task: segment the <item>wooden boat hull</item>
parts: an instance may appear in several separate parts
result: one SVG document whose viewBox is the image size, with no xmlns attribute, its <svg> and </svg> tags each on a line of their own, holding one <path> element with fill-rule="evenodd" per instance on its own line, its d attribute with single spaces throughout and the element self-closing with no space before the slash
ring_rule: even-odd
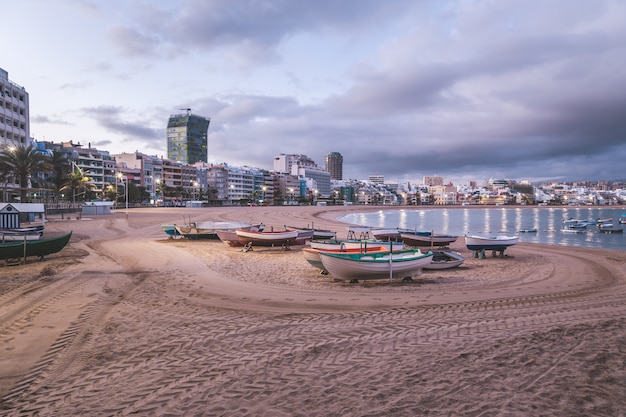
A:
<svg viewBox="0 0 626 417">
<path fill-rule="evenodd" d="M 411 246 L 423 247 L 438 246 L 436 247 L 448 246 L 453 243 L 458 239 L 458 236 L 446 235 L 442 235 L 432 234 L 429 232 L 418 232 L 416 233 L 401 233 L 400 236 L 401 239 L 406 245 Z"/>
<path fill-rule="evenodd" d="M 61 251 L 69 242 L 72 232 L 58 237 L 33 240 L 27 240 L 20 242 L 4 242 L 0 243 L 0 259 L 6 259 L 19 258 L 33 256 L 37 256 L 41 257 Z"/>
<path fill-rule="evenodd" d="M 219 239 L 223 242 L 229 246 L 234 247 L 239 247 L 243 246 L 234 230 L 220 230 L 216 232 Z"/>
<path fill-rule="evenodd" d="M 457 267 L 461 265 L 466 260 L 463 256 L 455 252 L 451 251 L 433 251 L 433 258 L 430 264 L 424 266 L 424 269 L 431 270 L 436 270 L 449 269 Z"/>
<path fill-rule="evenodd" d="M 203 222 L 191 223 L 187 225 L 176 225 L 175 227 L 179 234 L 188 239 L 192 240 L 215 239 L 219 239 L 217 232 L 219 230 L 229 230 L 249 228 L 254 226 L 248 222 L 216 222 L 210 221 L 208 222 Z"/>
<path fill-rule="evenodd" d="M 298 230 L 292 230 L 273 232 L 275 231 L 257 231 L 237 229 L 235 231 L 238 237 L 239 242 L 244 245 L 250 243 L 259 246 L 271 246 L 289 244 L 295 244 L 297 240 L 298 234 Z"/>
<path fill-rule="evenodd" d="M 39 225 L 35 226 L 32 226 L 16 228 L 0 228 L 0 241 L 23 241 L 24 239 L 31 240 L 36 240 L 41 238 L 44 232 L 44 225 Z"/>
<path fill-rule="evenodd" d="M 305 259 L 309 264 L 318 269 L 325 271 L 325 269 L 321 260 L 320 252 L 331 253 L 344 253 L 348 254 L 369 253 L 382 253 L 389 252 L 385 247 L 381 246 L 374 246 L 365 250 L 361 248 L 325 250 L 321 249 L 305 248 L 302 249 L 303 255 Z"/>
<path fill-rule="evenodd" d="M 506 248 L 515 245 L 520 241 L 518 236 L 467 236 L 466 234 L 465 239 L 466 245 L 469 250 L 502 250 Z"/>
<path fill-rule="evenodd" d="M 297 230 L 301 232 L 302 236 L 298 237 L 304 237 L 304 239 L 332 239 L 336 237 L 336 232 L 329 230 L 324 230 L 312 228 L 300 228 L 286 225 L 285 228 L 291 230 Z"/>
<path fill-rule="evenodd" d="M 179 232 L 177 230 L 175 226 L 176 225 L 162 225 L 162 230 L 170 237 L 174 237 L 181 236 Z"/>
<path fill-rule="evenodd" d="M 400 237 L 401 233 L 409 233 L 412 231 L 405 229 L 401 229 L 398 228 L 394 229 L 372 229 L 371 232 L 372 236 L 376 239 L 384 241 L 395 240 L 393 241 L 398 241 L 402 238 Z"/>
<path fill-rule="evenodd" d="M 342 280 L 365 280 L 378 279 L 401 278 L 411 277 L 420 274 L 424 266 L 428 264 L 432 261 L 432 251 L 425 254 L 418 250 L 409 249 L 395 252 L 386 253 L 346 254 L 320 252 L 320 257 L 324 267 L 334 278 Z"/>
</svg>

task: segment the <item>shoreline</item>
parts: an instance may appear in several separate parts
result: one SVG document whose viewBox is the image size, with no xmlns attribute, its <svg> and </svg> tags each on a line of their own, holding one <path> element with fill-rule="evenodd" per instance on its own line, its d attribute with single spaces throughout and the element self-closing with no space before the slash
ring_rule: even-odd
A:
<svg viewBox="0 0 626 417">
<path fill-rule="evenodd" d="M 540 414 L 548 416 L 618 415 L 626 405 L 626 370 L 620 365 L 626 358 L 626 251 L 520 243 L 508 249 L 504 258 L 471 259 L 465 246 L 457 241 L 451 248 L 466 256 L 466 263 L 454 270 L 424 272 L 411 283 L 365 282 L 354 285 L 321 275 L 304 260 L 297 246 L 288 251 L 260 248 L 247 253 L 217 241 L 168 240 L 160 225 L 188 221 L 263 221 L 268 227 L 313 226 L 347 233 L 347 224 L 336 220 L 346 212 L 364 212 L 363 206 L 250 207 L 129 209 L 128 221 L 123 210 L 111 215 L 72 220 L 49 219 L 46 229 L 52 233 L 73 229 L 71 246 L 41 262 L 30 261 L 22 267 L 0 267 L 0 350 L 0 409 L 8 415 L 192 415 L 443 415 Z"/>
</svg>

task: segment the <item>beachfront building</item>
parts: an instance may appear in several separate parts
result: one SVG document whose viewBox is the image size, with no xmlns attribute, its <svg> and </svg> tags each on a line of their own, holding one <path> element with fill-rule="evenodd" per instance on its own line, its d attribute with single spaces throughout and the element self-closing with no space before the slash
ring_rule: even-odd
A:
<svg viewBox="0 0 626 417">
<path fill-rule="evenodd" d="M 240 167 L 228 167 L 228 193 L 227 204 L 232 205 L 244 205 L 250 203 L 254 200 L 255 184 L 255 175 L 251 170 Z"/>
<path fill-rule="evenodd" d="M 374 184 L 376 184 L 383 185 L 385 182 L 384 176 L 382 175 L 371 175 L 368 177 L 368 181 Z"/>
<path fill-rule="evenodd" d="M 342 180 L 343 157 L 340 153 L 336 152 L 331 152 L 325 155 L 325 170 L 330 173 L 330 177 L 331 181 L 334 180 Z"/>
<path fill-rule="evenodd" d="M 186 109 L 187 113 L 170 115 L 166 131 L 167 139 L 167 155 L 168 159 L 189 165 L 198 162 L 207 162 L 207 155 L 208 143 L 207 136 L 210 120 L 204 117 L 191 114 L 191 109 Z"/>
<path fill-rule="evenodd" d="M 435 205 L 454 205 L 459 203 L 457 197 L 458 193 L 457 188 L 450 184 L 446 185 L 429 186 L 428 189 L 429 194 L 431 194 Z"/>
<path fill-rule="evenodd" d="M 277 173 L 288 173 L 305 181 L 306 185 L 306 196 L 310 199 L 314 199 L 319 196 L 329 197 L 331 193 L 331 188 L 330 183 L 331 177 L 329 172 L 319 167 L 312 159 L 305 155 L 289 154 L 291 155 L 281 154 L 274 157 L 274 171 Z"/>
<path fill-rule="evenodd" d="M 273 193 L 273 200 L 274 204 L 297 205 L 300 201 L 306 197 L 306 188 L 298 177 L 285 172 L 273 172 L 271 174 L 274 188 Z"/>
<path fill-rule="evenodd" d="M 427 186 L 443 186 L 444 184 L 444 178 L 441 176 L 424 176 L 423 179 L 423 184 Z"/>
<path fill-rule="evenodd" d="M 70 166 L 69 171 L 79 169 L 88 180 L 91 187 L 89 191 L 90 197 L 100 199 L 104 198 L 105 193 L 109 190 L 109 186 L 114 184 L 115 179 L 114 160 L 108 151 L 102 150 L 92 147 L 90 142 L 85 148 L 80 142 L 76 143 L 69 141 L 56 143 L 44 141 L 37 141 L 37 148 L 46 153 L 49 157 L 54 153 L 61 154 L 63 159 L 67 160 Z"/>
<path fill-rule="evenodd" d="M 139 186 L 143 187 L 149 195 L 150 200 L 150 204 L 159 204 L 162 199 L 161 190 L 161 186 L 163 179 L 163 159 L 155 155 L 149 155 L 136 151 L 132 153 L 124 153 L 112 155 L 115 162 L 123 166 L 133 169 L 139 169 Z"/>
<path fill-rule="evenodd" d="M 29 120 L 29 95 L 25 88 L 9 80 L 8 72 L 0 67 L 0 149 L 4 150 L 5 148 L 19 145 L 28 146 L 31 142 Z"/>
<path fill-rule="evenodd" d="M 0 152 L 5 152 L 19 145 L 28 147 L 31 143 L 29 119 L 29 95 L 25 88 L 9 80 L 8 72 L 0 67 Z M 2 198 L 3 201 L 11 201 L 19 196 L 19 184 L 17 178 L 7 178 L 3 183 L 4 190 Z"/>
</svg>

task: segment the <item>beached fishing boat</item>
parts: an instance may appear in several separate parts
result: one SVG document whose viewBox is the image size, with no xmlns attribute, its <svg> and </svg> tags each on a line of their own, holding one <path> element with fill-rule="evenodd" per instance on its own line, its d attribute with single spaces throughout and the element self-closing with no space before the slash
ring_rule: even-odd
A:
<svg viewBox="0 0 626 417">
<path fill-rule="evenodd" d="M 47 255 L 59 252 L 67 245 L 73 232 L 68 233 L 59 237 L 36 239 L 38 240 L 29 240 L 6 242 L 0 242 L 0 259 L 4 260 L 16 258 L 20 258 L 32 256 L 37 256 L 41 258 Z"/>
<path fill-rule="evenodd" d="M 263 246 L 288 245 L 295 244 L 297 241 L 299 231 L 290 229 L 282 231 L 257 231 L 249 229 L 236 229 L 235 232 L 237 234 L 239 242 L 244 245 L 249 244 Z"/>
<path fill-rule="evenodd" d="M 171 238 L 180 237 L 181 235 L 177 230 L 175 225 L 161 225 L 162 230 L 164 231 L 167 236 Z"/>
<path fill-rule="evenodd" d="M 432 252 L 423 253 L 418 249 L 409 249 L 405 250 L 383 253 L 370 253 L 348 254 L 321 252 L 319 253 L 324 269 L 328 271 L 334 278 L 342 280 L 349 280 L 356 283 L 359 280 L 407 278 L 420 274 L 424 266 L 430 263 L 433 255 Z"/>
<path fill-rule="evenodd" d="M 461 265 L 466 259 L 460 254 L 456 252 L 452 251 L 434 251 L 432 260 L 429 264 L 424 266 L 424 269 L 433 270 L 449 269 L 457 267 Z"/>
<path fill-rule="evenodd" d="M 437 234 L 430 232 L 404 232 L 399 235 L 401 239 L 407 246 L 427 247 L 434 246 L 441 247 L 448 246 L 453 243 L 458 239 L 458 236 L 441 234 Z"/>
<path fill-rule="evenodd" d="M 0 241 L 23 241 L 24 239 L 31 240 L 36 240 L 41 238 L 44 232 L 44 225 L 38 225 L 34 226 L 23 227 L 9 228 L 0 228 Z"/>
<path fill-rule="evenodd" d="M 366 249 L 362 248 L 342 249 L 324 249 L 302 248 L 303 255 L 306 261 L 314 267 L 321 270 L 323 273 L 327 273 L 322 263 L 320 256 L 320 252 L 329 253 L 343 253 L 348 254 L 371 253 L 389 252 L 388 249 L 382 246 L 371 246 Z"/>
<path fill-rule="evenodd" d="M 306 239 L 332 239 L 336 237 L 336 233 L 335 231 L 320 229 L 306 227 L 306 228 L 284 225 L 285 229 L 293 229 L 297 230 L 301 232 L 300 237 L 306 236 Z"/>
<path fill-rule="evenodd" d="M 229 246 L 234 247 L 240 247 L 244 245 L 240 242 L 235 230 L 219 230 L 215 232 L 221 241 Z"/>
<path fill-rule="evenodd" d="M 207 221 L 203 222 L 192 222 L 186 225 L 174 225 L 179 234 L 188 239 L 194 240 L 205 239 L 219 239 L 217 235 L 217 230 L 230 230 L 250 228 L 256 226 L 249 222 L 212 221 Z"/>
<path fill-rule="evenodd" d="M 508 247 L 515 245 L 519 242 L 519 236 L 506 236 L 502 235 L 492 236 L 479 236 L 475 235 L 471 236 L 466 235 L 465 238 L 467 249 L 472 250 L 503 250 Z"/>
<path fill-rule="evenodd" d="M 312 239 L 306 243 L 313 249 L 331 250 L 350 249 L 366 249 L 369 247 L 384 246 L 388 251 L 397 250 L 405 249 L 403 242 L 383 241 L 375 239 L 351 239 L 339 240 L 335 239 L 317 240 Z"/>
<path fill-rule="evenodd" d="M 371 232 L 372 236 L 376 239 L 384 241 L 394 240 L 399 242 L 401 233 L 409 233 L 412 231 L 408 229 L 393 228 L 389 229 L 379 228 L 381 229 L 372 229 Z"/>
<path fill-rule="evenodd" d="M 285 226 L 286 231 L 287 230 L 295 230 L 298 232 L 297 237 L 294 243 L 295 244 L 301 245 L 305 244 L 306 241 L 312 238 L 314 234 L 314 230 L 312 229 L 295 228 L 287 226 Z"/>
</svg>

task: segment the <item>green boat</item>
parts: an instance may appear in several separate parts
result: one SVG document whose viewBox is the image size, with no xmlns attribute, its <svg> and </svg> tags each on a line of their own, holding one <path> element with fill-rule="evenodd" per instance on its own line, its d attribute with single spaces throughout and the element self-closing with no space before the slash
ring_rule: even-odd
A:
<svg viewBox="0 0 626 417">
<path fill-rule="evenodd" d="M 51 238 L 46 238 L 35 240 L 14 241 L 6 242 L 0 242 L 0 260 L 28 257 L 31 256 L 37 256 L 43 259 L 44 256 L 61 251 L 68 243 L 73 232 L 57 237 Z"/>
</svg>

